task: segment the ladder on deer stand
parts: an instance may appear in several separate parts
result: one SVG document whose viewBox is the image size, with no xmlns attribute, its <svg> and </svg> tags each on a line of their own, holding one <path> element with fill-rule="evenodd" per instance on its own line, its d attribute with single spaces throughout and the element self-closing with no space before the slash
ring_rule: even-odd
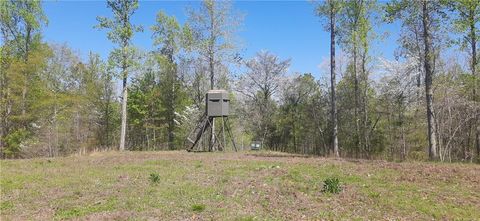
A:
<svg viewBox="0 0 480 221">
<path fill-rule="evenodd" d="M 226 148 L 226 138 L 225 129 L 228 134 L 229 138 L 230 136 L 235 151 L 237 151 L 236 145 L 234 141 L 233 136 L 231 132 L 231 129 L 228 123 L 228 117 L 224 116 L 220 117 L 222 118 L 221 130 L 217 137 L 214 131 L 211 130 L 213 123 L 215 117 L 204 114 L 200 119 L 195 127 L 187 137 L 185 142 L 186 150 L 189 152 L 198 152 L 219 150 L 220 152 Z M 211 135 L 208 141 L 208 148 L 198 146 L 200 141 L 207 131 L 211 131 L 210 135 Z M 220 139 L 221 136 L 224 139 Z"/>
</svg>

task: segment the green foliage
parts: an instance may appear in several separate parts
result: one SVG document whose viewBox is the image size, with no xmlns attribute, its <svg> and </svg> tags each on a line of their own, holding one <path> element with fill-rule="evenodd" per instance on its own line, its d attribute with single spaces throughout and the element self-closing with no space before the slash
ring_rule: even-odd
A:
<svg viewBox="0 0 480 221">
<path fill-rule="evenodd" d="M 179 124 L 180 118 L 179 113 L 182 113 L 189 102 L 184 83 L 179 79 L 177 63 L 180 58 L 180 52 L 186 50 L 184 43 L 185 39 L 190 37 L 184 36 L 185 30 L 178 23 L 175 18 L 167 15 L 162 11 L 157 14 L 157 23 L 151 27 L 153 34 L 154 45 L 159 47 L 158 51 L 155 51 L 147 56 L 142 69 L 142 74 L 132 80 L 132 86 L 130 92 L 130 100 L 127 105 L 128 112 L 130 117 L 129 121 L 132 126 L 139 129 L 133 132 L 136 138 L 132 138 L 134 149 L 157 149 L 158 143 L 156 140 L 145 143 L 144 141 L 150 137 L 155 137 L 156 134 L 162 134 L 159 140 L 163 143 L 167 143 L 168 149 L 177 149 L 183 142 L 184 136 L 184 132 L 180 130 Z M 146 139 L 138 139 L 138 138 L 146 137 Z M 163 144 L 160 148 L 164 148 Z"/>
<path fill-rule="evenodd" d="M 135 25 L 131 23 L 131 17 L 138 8 L 138 0 L 107 0 L 107 6 L 112 10 L 114 17 L 110 18 L 98 16 L 97 19 L 98 23 L 94 28 L 101 29 L 108 29 L 107 38 L 114 43 L 118 44 L 119 48 L 114 49 L 110 54 L 109 61 L 116 67 L 120 68 L 121 70 L 120 78 L 127 78 L 127 69 L 136 66 L 138 53 L 135 48 L 131 46 L 131 41 L 135 32 L 143 32 L 143 27 L 139 25 Z"/>
<path fill-rule="evenodd" d="M 204 211 L 206 207 L 205 204 L 194 204 L 191 206 L 191 210 L 195 212 L 202 212 Z"/>
<path fill-rule="evenodd" d="M 6 135 L 4 139 L 5 145 L 4 153 L 7 158 L 13 158 L 18 157 L 22 149 L 21 143 L 22 144 L 28 137 L 29 133 L 24 129 L 19 129 L 17 130 L 12 132 Z"/>
<path fill-rule="evenodd" d="M 335 194 L 337 194 L 341 192 L 342 191 L 342 187 L 339 179 L 335 177 L 333 178 L 329 178 L 325 179 L 323 183 L 323 187 L 322 192 L 330 193 Z"/>
<path fill-rule="evenodd" d="M 408 158 L 414 161 L 427 161 L 428 159 L 428 155 L 425 151 L 421 150 L 423 151 L 411 151 L 409 154 Z"/>
<path fill-rule="evenodd" d="M 237 81 L 230 79 L 230 64 L 241 60 L 234 52 L 239 45 L 234 42 L 234 34 L 242 16 L 237 16 L 229 2 L 203 1 L 196 10 L 189 11 L 187 22 L 181 24 L 177 18 L 159 11 L 151 28 L 154 49 L 142 54 L 131 45 L 134 34 L 144 28 L 131 22 L 139 4 L 138 0 L 108 0 L 107 5 L 112 11 L 111 17 L 98 17 L 96 28 L 107 30 L 107 38 L 117 45 L 106 62 L 93 52 L 84 60 L 66 45 L 47 44 L 41 40 L 41 29 L 48 23 L 39 1 L 0 1 L 0 22 L 2 30 L 0 92 L 0 144 L 3 157 L 57 156 L 113 146 L 118 135 L 120 102 L 115 88 L 117 75 L 128 82 L 128 143 L 132 150 L 180 149 L 196 118 L 204 107 L 204 92 L 210 87 L 208 82 L 212 76 L 216 88 L 234 88 L 248 78 L 240 96 L 232 92 L 232 112 L 241 116 L 232 123 L 235 139 L 247 142 L 257 140 L 264 142 L 264 147 L 280 151 L 306 154 L 329 155 L 332 138 L 332 123 L 329 118 L 331 105 L 328 84 L 308 73 L 291 76 L 285 74 L 290 62 L 268 53 L 262 53 L 246 62 L 247 72 Z M 335 15 L 337 28 L 336 41 L 348 55 L 338 83 L 339 140 L 342 156 L 369 158 L 382 157 L 393 160 L 424 160 L 427 141 L 423 102 L 425 98 L 414 93 L 422 90 L 422 60 L 415 59 L 422 55 L 422 3 L 427 3 L 435 56 L 442 54 L 444 49 L 452 46 L 443 41 L 443 30 L 450 37 L 458 37 L 459 50 L 470 51 L 472 38 L 478 39 L 479 1 L 418 1 L 396 0 L 377 5 L 377 1 L 327 0 L 319 3 L 315 8 L 317 15 L 326 20 Z M 480 78 L 471 73 L 472 67 L 438 57 L 434 78 L 435 92 L 434 102 L 439 144 L 442 154 L 456 160 L 468 161 L 476 155 L 474 136 L 477 122 L 473 117 L 477 111 L 479 93 L 473 93 L 480 83 Z M 386 79 L 369 76 L 378 71 L 371 54 L 371 42 L 377 36 L 373 30 L 377 16 L 383 16 L 386 23 L 401 22 L 400 55 L 407 59 L 408 66 L 397 73 L 395 79 L 388 80 L 397 69 L 386 71 Z M 385 14 L 377 13 L 380 6 L 384 6 Z M 353 60 L 353 52 L 357 53 L 357 66 Z M 414 85 L 416 80 L 413 75 L 419 76 L 419 86 Z M 270 72 L 262 70 L 274 66 Z M 465 116 L 473 119 L 463 122 Z"/>
<path fill-rule="evenodd" d="M 138 64 L 139 56 L 138 52 L 135 47 L 130 46 L 134 33 L 143 31 L 142 26 L 131 24 L 132 16 L 138 8 L 138 0 L 108 0 L 107 5 L 112 11 L 114 15 L 112 19 L 101 16 L 97 17 L 98 25 L 94 27 L 101 29 L 108 29 L 107 38 L 118 45 L 109 55 L 109 63 L 111 66 L 120 70 L 119 76 L 122 80 L 122 97 L 121 120 L 121 125 L 120 144 L 119 149 L 124 151 L 125 147 L 127 126 L 127 112 L 126 108 L 128 101 L 128 73 L 135 70 Z"/>
<path fill-rule="evenodd" d="M 300 145 L 302 141 L 314 142 L 318 139 L 317 134 L 318 122 L 310 120 L 322 111 L 318 106 L 322 99 L 320 88 L 313 76 L 309 72 L 295 77 L 284 84 L 285 88 L 282 92 L 282 103 L 279 107 L 279 110 L 274 119 L 276 128 L 275 133 L 275 139 L 280 136 L 283 141 L 283 145 L 289 150 L 287 151 L 298 152 L 300 148 L 304 148 Z M 315 151 L 313 150 L 309 150 L 309 154 Z"/>
<path fill-rule="evenodd" d="M 472 43 L 472 38 L 474 38 L 477 43 L 480 38 L 480 32 L 477 27 L 480 22 L 480 1 L 476 0 L 458 0 L 454 1 L 448 1 L 447 5 L 450 10 L 454 12 L 452 18 L 453 22 L 453 31 L 457 33 L 461 34 L 461 36 L 456 42 L 462 48 L 469 48 L 468 51 L 473 49 L 468 47 L 470 47 Z"/>
<path fill-rule="evenodd" d="M 163 54 L 170 54 L 172 55 L 178 52 L 178 47 L 181 42 L 182 36 L 181 38 L 182 31 L 181 33 L 181 28 L 175 17 L 171 17 L 167 15 L 161 10 L 156 17 L 156 25 L 152 26 L 151 29 L 153 33 L 154 41 L 155 46 L 159 45 L 162 46 L 161 50 Z"/>
<path fill-rule="evenodd" d="M 98 24 L 94 27 L 101 29 L 109 29 L 107 36 L 109 40 L 120 45 L 123 45 L 125 41 L 130 42 L 135 32 L 139 32 L 143 30 L 142 26 L 134 25 L 130 23 L 131 17 L 138 8 L 138 0 L 108 0 L 107 3 L 108 8 L 112 9 L 114 15 L 113 19 L 108 18 L 99 16 L 97 18 Z"/>
<path fill-rule="evenodd" d="M 154 184 L 157 183 L 161 182 L 160 181 L 160 175 L 157 173 L 150 173 L 149 178 L 150 182 Z"/>
<path fill-rule="evenodd" d="M 315 14 L 321 18 L 324 24 L 325 29 L 326 31 L 330 31 L 330 21 L 331 17 L 337 17 L 338 15 L 343 13 L 343 10 L 345 2 L 340 0 L 327 0 L 323 1 L 319 1 L 321 2 L 315 7 Z"/>
<path fill-rule="evenodd" d="M 30 50 L 40 43 L 40 31 L 43 25 L 47 25 L 48 21 L 42 9 L 40 0 L 33 0 L 29 1 L 25 0 L 19 1 L 0 1 L 0 24 L 3 30 L 2 35 L 7 40 L 6 44 L 15 44 L 14 51 L 15 49 L 19 56 L 25 59 L 29 56 Z"/>
<path fill-rule="evenodd" d="M 142 70 L 143 74 L 133 79 L 129 92 L 130 94 L 127 106 L 129 118 L 129 125 L 136 130 L 131 131 L 131 139 L 134 149 L 158 149 L 162 148 L 176 149 L 183 143 L 184 133 L 177 122 L 181 121 L 179 113 L 183 112 L 189 103 L 189 98 L 186 93 L 184 84 L 178 79 L 175 64 L 168 61 L 164 55 L 153 55 L 148 57 Z M 147 143 L 145 139 L 150 139 L 158 135 L 158 139 L 152 140 Z M 167 145 L 162 145 L 167 142 Z"/>
</svg>

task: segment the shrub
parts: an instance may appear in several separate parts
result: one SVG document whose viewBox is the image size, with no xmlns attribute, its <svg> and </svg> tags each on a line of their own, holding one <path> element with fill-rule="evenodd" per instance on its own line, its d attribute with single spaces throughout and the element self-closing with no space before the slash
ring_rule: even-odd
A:
<svg viewBox="0 0 480 221">
<path fill-rule="evenodd" d="M 408 158 L 414 161 L 428 161 L 428 154 L 424 151 L 411 151 L 408 156 Z"/>
<path fill-rule="evenodd" d="M 324 180 L 322 193 L 323 192 L 324 192 L 336 194 L 340 192 L 341 192 L 342 188 L 340 182 L 338 178 L 326 178 L 328 179 Z"/>
<path fill-rule="evenodd" d="M 149 177 L 150 182 L 154 183 L 158 183 L 160 180 L 160 175 L 157 173 L 151 173 Z"/>
<path fill-rule="evenodd" d="M 22 146 L 22 142 L 28 137 L 28 133 L 27 131 L 23 129 L 19 129 L 19 130 L 14 131 L 6 135 L 4 139 L 5 143 L 5 147 L 4 152 L 6 158 L 13 158 L 18 157 L 19 153 L 21 152 Z"/>
</svg>

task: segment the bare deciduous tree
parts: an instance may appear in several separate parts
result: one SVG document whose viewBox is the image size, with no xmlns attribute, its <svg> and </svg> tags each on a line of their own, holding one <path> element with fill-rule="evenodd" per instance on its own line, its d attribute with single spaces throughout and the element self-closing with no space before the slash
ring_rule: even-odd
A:
<svg viewBox="0 0 480 221">
<path fill-rule="evenodd" d="M 262 141 L 265 137 L 267 132 L 266 128 L 271 115 L 273 106 L 272 102 L 279 88 L 284 80 L 284 77 L 290 65 L 290 59 L 282 60 L 277 56 L 265 51 L 261 51 L 253 58 L 245 63 L 248 70 L 241 78 L 237 86 L 237 90 L 254 104 L 255 110 L 259 115 L 258 128 L 261 135 L 256 134 L 262 137 Z"/>
</svg>

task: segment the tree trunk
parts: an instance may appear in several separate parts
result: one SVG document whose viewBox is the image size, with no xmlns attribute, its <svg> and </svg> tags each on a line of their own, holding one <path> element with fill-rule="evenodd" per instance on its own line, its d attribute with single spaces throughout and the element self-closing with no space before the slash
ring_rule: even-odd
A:
<svg viewBox="0 0 480 221">
<path fill-rule="evenodd" d="M 215 53 L 211 52 L 209 58 L 210 56 L 209 60 L 210 74 L 210 89 L 213 90 L 214 88 L 214 57 L 213 59 L 214 54 Z M 211 50 L 213 50 L 212 48 Z"/>
<path fill-rule="evenodd" d="M 290 117 L 293 119 L 292 126 L 293 142 L 293 144 L 295 152 L 297 152 L 297 147 L 296 130 L 296 123 L 295 125 L 296 119 L 295 120 L 296 112 L 296 108 L 294 105 L 293 109 L 294 108 L 293 112 L 293 116 Z"/>
<path fill-rule="evenodd" d="M 333 149 L 335 157 L 340 157 L 339 153 L 338 142 L 338 136 L 337 138 L 338 131 L 337 118 L 336 95 L 336 91 L 335 89 L 336 85 L 335 62 L 335 17 L 336 13 L 334 8 L 333 3 L 330 3 L 330 35 L 331 39 L 330 46 L 331 57 L 330 55 L 331 71 L 330 69 L 331 75 L 331 107 L 332 127 Z"/>
<path fill-rule="evenodd" d="M 173 150 L 175 149 L 174 142 L 174 128 L 175 124 L 172 116 L 168 123 L 168 144 L 169 150 Z"/>
<path fill-rule="evenodd" d="M 477 45 L 476 36 L 476 30 L 477 30 L 475 26 L 475 8 L 471 7 L 469 12 L 470 20 L 470 33 L 472 53 L 472 76 L 475 77 L 476 75 L 477 58 L 476 43 Z M 473 122 L 476 125 L 474 129 L 475 131 L 475 142 L 477 154 L 477 157 L 480 161 L 480 131 L 479 120 L 476 116 Z M 477 90 L 476 92 L 477 86 L 477 80 L 474 81 L 473 93 L 473 97 L 475 105 L 475 113 L 478 113 L 478 105 Z"/>
<path fill-rule="evenodd" d="M 24 70 L 24 82 L 22 86 L 22 107 L 21 105 L 22 111 L 22 122 L 24 129 L 26 129 L 27 125 L 26 117 L 27 101 L 26 95 L 27 97 L 28 79 L 29 75 L 27 70 Z M 25 65 L 27 66 L 29 56 L 31 32 L 32 29 L 30 25 L 27 25 L 26 30 L 25 48 L 24 61 Z M 24 67 L 26 68 L 28 69 L 28 67 Z"/>
<path fill-rule="evenodd" d="M 57 106 L 57 98 L 56 93 L 58 92 L 55 92 L 55 98 L 54 96 L 55 101 L 54 106 L 54 114 L 53 119 L 54 117 L 54 122 L 55 138 L 54 137 L 55 145 L 55 152 L 58 149 L 59 145 L 59 132 L 58 128 L 57 113 L 58 115 Z M 50 157 L 54 157 L 53 153 L 53 149 L 51 149 L 50 153 Z"/>
<path fill-rule="evenodd" d="M 401 141 L 402 149 L 401 160 L 404 161 L 406 160 L 407 152 L 407 148 L 405 134 L 404 118 L 404 114 L 402 109 L 400 112 L 401 134 Z"/>
<path fill-rule="evenodd" d="M 122 98 L 121 122 L 121 130 L 120 143 L 119 150 L 124 152 L 125 148 L 126 128 L 127 118 L 127 98 L 128 94 L 127 87 L 127 78 L 124 70 Z"/>
<path fill-rule="evenodd" d="M 168 102 L 169 102 L 168 113 L 168 125 L 167 129 L 168 137 L 168 146 L 169 150 L 174 150 L 175 148 L 174 142 L 175 138 L 174 130 L 175 128 L 175 109 L 176 91 L 175 84 L 177 80 L 176 75 L 176 69 L 171 69 L 173 70 L 169 75 L 170 80 L 172 83 L 170 90 L 171 98 Z M 170 61 L 173 65 L 173 57 L 171 57 Z"/>
<path fill-rule="evenodd" d="M 360 139 L 360 130 L 358 114 L 359 100 L 359 91 L 357 69 L 357 51 L 356 38 L 354 38 L 353 41 L 353 67 L 354 87 L 354 111 L 355 131 L 356 136 L 355 139 L 355 146 L 356 156 L 357 158 L 360 151 L 361 144 Z"/>
<path fill-rule="evenodd" d="M 156 129 L 154 126 L 153 131 L 153 149 L 154 151 L 157 150 L 156 145 L 157 144 L 156 139 Z"/>
<path fill-rule="evenodd" d="M 4 150 L 3 149 L 4 147 L 3 138 L 7 133 L 7 126 L 8 128 L 7 120 L 8 98 L 7 94 L 9 89 L 7 87 L 6 77 L 6 73 L 2 73 L 0 76 L 0 103 L 3 104 L 0 111 L 0 158 L 4 158 L 3 154 Z M 2 71 L 7 69 L 4 66 L 3 60 L 0 59 L 0 63 L 2 70 Z M 3 51 L 2 52 L 1 56 L 4 56 Z"/>
<path fill-rule="evenodd" d="M 430 21 L 428 9 L 427 5 L 429 0 L 423 0 L 423 7 L 422 14 L 424 45 L 425 49 L 424 56 L 425 80 L 426 103 L 427 113 L 428 132 L 429 150 L 429 158 L 432 160 L 436 160 L 438 157 L 437 150 L 436 133 L 436 129 L 434 116 L 433 105 L 433 96 L 432 85 L 433 75 L 432 66 L 433 56 L 434 56 L 431 52 L 432 43 L 431 38 L 429 31 L 430 25 Z"/>
<path fill-rule="evenodd" d="M 109 134 L 109 115 L 110 101 L 110 97 L 109 93 L 105 93 L 108 94 L 107 100 L 105 106 L 105 140 L 103 143 L 107 148 L 110 148 L 110 144 L 111 146 L 109 139 L 110 141 Z"/>
<path fill-rule="evenodd" d="M 215 66 L 215 52 L 214 54 L 215 46 L 215 37 L 214 33 L 215 29 L 214 24 L 214 12 L 213 8 L 210 12 L 210 40 L 209 64 L 210 68 L 210 89 L 213 90 L 215 86 L 214 84 L 215 74 L 214 70 Z M 213 146 L 215 139 L 215 118 L 213 118 L 211 123 L 210 140 L 210 141 Z M 211 147 L 212 149 L 215 147 Z"/>
<path fill-rule="evenodd" d="M 370 151 L 371 153 L 370 146 L 369 133 L 370 129 L 368 126 L 368 74 L 366 70 L 367 47 L 367 46 L 366 42 L 363 47 L 364 47 L 363 52 L 361 63 L 361 69 L 363 77 L 364 82 L 363 101 L 363 130 L 364 148 L 366 152 L 367 157 L 370 157 Z"/>
</svg>

